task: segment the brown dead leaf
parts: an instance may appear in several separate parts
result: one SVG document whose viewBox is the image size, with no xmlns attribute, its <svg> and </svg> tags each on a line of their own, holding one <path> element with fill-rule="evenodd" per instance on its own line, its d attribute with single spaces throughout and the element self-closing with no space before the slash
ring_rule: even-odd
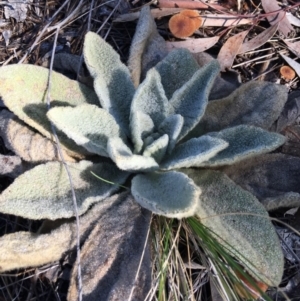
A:
<svg viewBox="0 0 300 301">
<path fill-rule="evenodd" d="M 158 2 L 158 6 L 161 8 L 175 8 L 194 9 L 206 9 L 213 8 L 219 10 L 227 10 L 224 7 L 216 4 L 209 4 L 209 5 L 199 1 L 187 0 L 159 0 Z"/>
<path fill-rule="evenodd" d="M 251 19 L 245 19 L 237 17 L 232 15 L 222 14 L 214 15 L 213 13 L 208 15 L 200 15 L 203 19 L 203 23 L 201 27 L 226 27 L 236 25 L 241 25 L 253 23 Z M 162 8 L 160 9 L 151 9 L 151 13 L 153 18 L 157 19 L 177 13 L 184 9 L 178 8 Z M 113 22 L 126 22 L 133 21 L 139 18 L 140 12 L 134 12 L 132 13 L 124 14 L 117 17 Z"/>
<path fill-rule="evenodd" d="M 177 48 L 185 48 L 189 50 L 189 51 L 193 53 L 197 53 L 205 51 L 213 46 L 218 42 L 219 38 L 219 36 L 214 36 L 216 37 L 205 38 L 193 39 L 189 39 L 184 41 L 166 42 L 167 46 L 167 50 L 170 51 Z"/>
<path fill-rule="evenodd" d="M 293 43 L 287 40 L 283 40 L 286 45 L 288 46 L 289 50 L 299 57 L 300 57 L 300 41 L 296 42 Z"/>
<path fill-rule="evenodd" d="M 267 19 L 271 25 L 273 25 L 277 23 L 279 24 L 278 29 L 284 36 L 287 36 L 290 32 L 294 31 L 294 30 L 287 17 L 286 18 L 286 14 L 277 3 L 277 1 L 275 0 L 262 0 L 261 2 L 264 10 L 266 13 L 270 13 L 267 17 Z"/>
<path fill-rule="evenodd" d="M 278 22 L 262 32 L 252 39 L 242 44 L 238 51 L 238 54 L 244 53 L 251 50 L 255 49 L 265 44 L 269 39 L 273 37 L 273 36 L 276 32 L 278 28 Z"/>
<path fill-rule="evenodd" d="M 220 51 L 217 58 L 221 66 L 221 71 L 225 71 L 227 68 L 231 68 L 232 65 L 235 57 L 238 52 L 240 47 L 249 31 L 250 30 L 246 30 L 246 31 L 241 32 L 231 37 L 225 42 Z"/>
</svg>

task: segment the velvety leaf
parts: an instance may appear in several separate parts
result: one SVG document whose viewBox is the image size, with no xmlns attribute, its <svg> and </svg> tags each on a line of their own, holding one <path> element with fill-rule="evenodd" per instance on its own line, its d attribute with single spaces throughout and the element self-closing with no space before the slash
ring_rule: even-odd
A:
<svg viewBox="0 0 300 301">
<path fill-rule="evenodd" d="M 6 106 L 18 116 L 23 121 L 50 139 L 52 135 L 50 124 L 45 115 L 47 111 L 46 98 L 46 94 L 48 82 L 49 70 L 38 66 L 21 64 L 1 67 L 0 80 L 1 84 L 0 89 L 0 95 Z M 51 97 L 50 101 L 56 105 L 62 104 L 66 106 L 74 106 L 85 103 L 98 104 L 98 99 L 94 92 L 85 86 L 58 73 L 53 71 L 51 77 Z M 38 105 L 44 109 L 31 112 L 37 116 L 30 116 L 23 108 L 34 107 Z"/>
<path fill-rule="evenodd" d="M 265 209 L 253 195 L 239 187 L 225 175 L 219 172 L 210 170 L 202 170 L 188 169 L 184 171 L 195 183 L 200 188 L 202 192 L 198 200 L 198 205 L 196 213 L 200 218 L 202 223 L 213 231 L 221 244 L 227 247 L 253 277 L 262 281 L 271 286 L 275 286 L 279 285 L 283 272 L 283 256 L 278 238 L 274 228 Z"/>
<path fill-rule="evenodd" d="M 74 108 L 70 107 L 57 107 L 52 109 L 47 113 L 47 117 L 55 124 L 55 126 L 65 133 L 68 137 L 72 139 L 78 144 L 86 148 L 89 152 L 108 157 L 107 150 L 107 142 L 109 137 L 120 137 L 126 141 L 126 137 L 113 117 L 105 110 L 94 105 L 84 104 L 86 105 L 81 105 Z"/>
<path fill-rule="evenodd" d="M 157 172 L 137 175 L 132 180 L 131 192 L 137 202 L 142 206 L 156 214 L 163 215 L 172 218 L 180 218 L 192 216 L 194 213 L 201 190 L 197 187 L 191 179 L 184 174 L 176 171 L 170 171 L 172 172 L 160 173 Z"/>
<path fill-rule="evenodd" d="M 128 300 L 132 290 L 134 289 L 131 300 L 145 300 L 148 293 L 151 287 L 151 268 L 149 244 L 146 240 L 147 233 L 150 226 L 150 212 L 144 210 L 136 203 L 131 195 L 126 194 L 122 201 L 112 207 L 99 217 L 98 221 L 90 235 L 83 246 L 81 252 L 82 297 L 82 301 Z M 68 296 L 68 301 L 78 301 L 77 265 L 74 265 L 72 273 Z M 139 272 L 138 269 L 141 261 L 141 266 Z"/>
<path fill-rule="evenodd" d="M 174 148 L 178 138 L 183 126 L 184 120 L 182 116 L 178 114 L 174 114 L 176 115 L 169 115 L 160 125 L 158 129 L 158 132 L 162 134 L 167 134 L 169 138 L 169 143 L 167 151 L 170 154 Z"/>
<path fill-rule="evenodd" d="M 210 101 L 207 106 L 206 111 L 200 122 L 190 134 L 192 137 L 199 136 L 205 133 L 213 131 L 218 131 L 224 128 L 242 124 L 254 125 L 268 130 L 281 113 L 281 112 L 287 99 L 287 91 L 286 87 L 267 82 L 262 82 L 257 81 L 245 83 L 228 96 L 218 100 Z"/>
<path fill-rule="evenodd" d="M 63 254 L 75 247 L 77 236 L 77 232 L 76 221 L 69 219 L 71 220 L 64 220 L 64 222 L 61 226 L 51 225 L 57 221 L 45 221 L 40 232 L 38 233 L 32 233 L 23 231 L 5 235 L 0 238 L 0 249 L 2 250 L 0 253 L 0 272 L 3 272 L 19 268 L 35 267 L 57 261 L 62 258 Z M 80 240 L 83 242 L 98 222 L 99 218 L 108 208 L 112 208 L 117 204 L 126 199 L 125 194 L 120 194 L 106 199 L 105 202 L 101 202 L 92 207 L 86 214 L 80 217 Z"/>
<path fill-rule="evenodd" d="M 156 161 L 151 157 L 146 157 L 139 155 L 133 154 L 129 147 L 119 138 L 109 138 L 108 143 L 107 150 L 110 157 L 116 164 L 120 169 L 130 172 L 134 172 L 138 171 L 143 172 L 158 169 L 158 165 Z"/>
<path fill-rule="evenodd" d="M 130 110 L 130 106 L 135 89 L 131 80 L 129 71 L 125 65 L 121 63 L 120 58 L 116 51 L 98 35 L 89 31 L 85 36 L 84 47 L 84 54 L 85 62 L 89 71 L 94 78 L 94 88 L 100 100 L 102 107 L 108 111 L 116 120 L 119 125 L 126 134 L 129 135 L 129 130 L 128 123 Z"/>
<path fill-rule="evenodd" d="M 164 91 L 161 81 L 159 73 L 154 69 L 148 70 L 148 72 L 145 80 L 139 86 L 136 92 L 132 101 L 131 108 L 131 112 L 130 119 L 132 120 L 134 116 L 134 112 L 139 111 L 146 114 L 150 116 L 153 121 L 155 126 L 158 127 L 161 122 L 165 119 L 168 113 L 169 109 L 169 104 Z M 131 122 L 136 123 L 135 120 Z M 131 130 L 133 127 L 131 124 Z"/>
<path fill-rule="evenodd" d="M 143 156 L 150 157 L 154 158 L 156 162 L 160 162 L 164 156 L 166 152 L 168 146 L 169 138 L 167 134 L 164 134 L 164 135 L 160 137 L 156 140 L 154 141 L 146 147 L 143 153 Z"/>
<path fill-rule="evenodd" d="M 219 132 L 209 133 L 207 135 L 217 138 L 225 140 L 229 145 L 227 148 L 220 152 L 215 156 L 207 161 L 197 166 L 206 166 L 212 167 L 225 165 L 229 165 L 251 157 L 266 153 L 274 150 L 280 146 L 286 141 L 285 137 L 279 134 L 273 132 L 269 132 L 257 127 L 250 126 L 246 125 L 241 125 L 225 129 Z"/>
<path fill-rule="evenodd" d="M 21 174 L 23 170 L 22 161 L 20 157 L 16 156 L 8 155 L 4 155 L 0 154 L 0 179 L 1 177 L 2 176 L 6 176 L 14 178 L 20 174 Z"/>
<path fill-rule="evenodd" d="M 203 162 L 208 160 L 213 157 L 219 152 L 227 148 L 229 144 L 225 141 L 221 139 L 215 138 L 208 136 L 204 136 L 192 139 L 175 147 L 173 151 L 166 159 L 162 161 L 160 167 L 167 170 L 179 168 L 196 167 Z"/>
<path fill-rule="evenodd" d="M 62 163 L 56 162 L 48 162 L 50 163 L 40 165 L 26 172 L 17 178 L 0 196 L 0 211 L 3 213 L 16 215 L 35 220 L 42 219 L 49 219 L 51 220 L 71 217 L 75 215 L 73 205 L 70 182 L 64 167 Z M 88 161 L 81 161 L 80 163 L 68 163 L 72 179 L 73 186 L 76 194 L 78 210 L 79 215 L 83 214 L 92 204 L 105 199 L 118 189 L 120 184 L 124 183 L 128 176 L 128 173 L 120 171 L 113 165 L 109 163 L 102 163 L 94 164 Z M 110 184 L 96 178 L 91 172 L 93 172 L 106 180 L 116 184 Z"/>
<path fill-rule="evenodd" d="M 169 103 L 171 108 L 170 109 L 170 113 L 176 114 L 180 114 L 184 119 L 184 123 L 179 139 L 183 138 L 191 129 L 193 129 L 200 120 L 204 113 L 207 105 L 209 92 L 213 84 L 215 78 L 219 71 L 219 63 L 215 60 L 210 63 L 196 72 L 194 74 L 191 79 L 187 82 L 179 89 L 175 91 Z"/>
<path fill-rule="evenodd" d="M 139 111 L 134 111 L 136 112 L 132 112 L 130 118 L 131 138 L 134 145 L 134 152 L 139 154 L 143 147 L 144 143 L 144 139 L 152 133 L 154 129 L 154 124 L 152 120 L 149 115 Z"/>
<path fill-rule="evenodd" d="M 243 164 L 234 164 L 223 169 L 224 172 L 234 181 L 243 188 L 249 191 L 261 201 L 268 211 L 282 207 L 296 207 L 300 206 L 300 187 L 299 183 L 300 173 L 300 158 L 277 153 L 278 154 L 267 154 L 243 161 Z"/>
<path fill-rule="evenodd" d="M 161 81 L 165 92 L 168 99 L 170 99 L 175 91 L 181 87 L 188 81 L 189 81 L 195 72 L 199 70 L 199 67 L 196 61 L 188 50 L 184 49 L 176 49 L 168 54 L 162 61 L 155 66 L 155 68 L 159 73 L 161 77 Z"/>
<path fill-rule="evenodd" d="M 165 40 L 158 34 L 156 25 L 150 12 L 150 6 L 144 6 L 140 12 L 140 16 L 131 44 L 128 62 L 128 67 L 131 73 L 132 80 L 136 88 L 144 77 L 146 73 L 149 69 L 153 67 L 167 55 L 166 44 Z"/>
<path fill-rule="evenodd" d="M 0 128 L 1 136 L 7 149 L 9 149 L 19 156 L 24 160 L 28 162 L 55 161 L 59 161 L 61 160 L 56 146 L 53 142 L 39 134 L 34 131 L 15 116 L 10 112 L 6 110 L 2 110 L 0 113 Z M 65 161 L 75 162 L 74 158 L 70 157 L 66 151 L 62 148 L 61 150 Z"/>
</svg>

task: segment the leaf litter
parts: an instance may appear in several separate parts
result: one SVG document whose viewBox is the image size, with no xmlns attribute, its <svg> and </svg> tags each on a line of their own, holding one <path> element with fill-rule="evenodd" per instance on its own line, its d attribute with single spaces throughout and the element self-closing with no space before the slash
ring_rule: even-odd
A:
<svg viewBox="0 0 300 301">
<path fill-rule="evenodd" d="M 274 0 L 272 1 L 262 1 L 264 11 L 259 7 L 253 7 L 249 1 L 241 5 L 240 11 L 231 12 L 221 5 L 216 6 L 214 2 L 203 5 L 201 9 L 205 24 L 195 33 L 193 37 L 183 41 L 178 41 L 171 36 L 166 27 L 168 16 L 180 11 L 186 3 L 171 1 L 167 4 L 160 2 L 161 9 L 152 9 L 156 16 L 159 31 L 171 47 L 182 47 L 192 49 L 195 53 L 210 50 L 214 56 L 222 49 L 225 58 L 224 67 L 230 69 L 235 65 L 242 64 L 242 66 L 233 68 L 239 72 L 243 81 L 251 80 L 259 75 L 261 71 L 258 67 L 268 62 L 267 74 L 272 75 L 271 80 L 283 83 L 279 78 L 278 71 L 282 63 L 279 56 L 274 57 L 274 53 L 267 58 L 263 58 L 264 50 L 271 45 L 271 48 L 279 53 L 283 52 L 283 57 L 290 59 L 290 51 L 299 56 L 299 42 L 292 43 L 289 39 L 283 40 L 286 46 L 280 44 L 281 38 L 280 33 L 286 37 L 298 33 L 299 29 L 292 26 L 297 26 L 296 7 L 289 5 L 284 8 Z M 19 8 L 15 9 L 15 15 L 6 8 L 6 13 L 0 23 L 5 25 L 0 42 L 0 56 L 2 65 L 19 62 L 41 64 L 44 56 L 53 48 L 53 31 L 56 26 L 62 23 L 68 16 L 73 15 L 60 32 L 57 48 L 57 52 L 70 53 L 80 55 L 83 36 L 88 27 L 97 32 L 100 26 L 101 35 L 106 37 L 119 52 L 124 62 L 127 58 L 129 42 L 133 34 L 134 26 L 129 22 L 138 18 L 138 12 L 130 13 L 131 8 L 139 9 L 140 3 L 135 4 L 122 2 L 108 1 L 103 4 L 98 1 L 93 1 L 94 7 L 85 4 L 81 1 L 75 1 L 74 4 L 69 1 L 61 8 L 63 1 L 55 1 L 47 3 L 41 0 L 37 6 L 34 2 L 21 1 Z M 287 136 L 293 137 L 290 141 L 294 148 L 297 141 L 299 150 L 299 124 L 298 117 L 299 108 L 297 98 L 295 98 L 292 107 L 288 109 L 284 130 Z M 22 290 L 18 300 L 22 300 L 26 294 L 20 281 L 29 273 L 30 269 L 23 274 L 16 274 L 14 278 L 2 276 L 1 281 L 5 283 L 2 293 L 6 295 Z M 264 20 L 266 17 L 272 26 L 258 24 L 267 28 L 258 31 L 257 20 Z M 299 157 L 299 152 L 292 151 L 288 144 L 283 146 L 282 152 L 291 154 Z M 4 217 L 4 229 L 17 224 L 9 217 Z M 78 73 L 70 65 L 69 76 L 76 78 Z M 297 78 L 295 84 L 289 87 L 292 91 L 299 87 L 299 82 Z M 45 295 L 44 289 L 37 288 L 36 295 Z M 232 43 L 230 47 L 224 45 L 231 37 L 236 43 Z M 224 35 L 225 26 L 231 26 L 229 35 Z M 55 293 L 50 289 L 47 293 L 50 299 Z M 248 14 L 251 10 L 257 15 L 250 18 Z M 7 154 L 3 159 L 21 160 L 17 157 L 7 158 Z M 30 227 L 30 222 L 24 221 L 25 227 Z M 291 64 L 298 67 L 298 63 L 292 60 Z M 0 4 L 0 9 L 5 10 L 4 6 Z M 172 8 L 163 8 L 169 4 Z M 11 36 L 7 36 L 6 32 L 10 32 Z M 62 14 L 55 13 L 58 9 Z M 88 19 L 89 13 L 93 18 Z M 36 35 L 35 28 L 39 28 Z M 116 5 L 118 10 L 113 10 Z M 283 118 L 283 112 L 279 119 Z M 271 61 L 270 57 L 276 60 Z"/>
</svg>

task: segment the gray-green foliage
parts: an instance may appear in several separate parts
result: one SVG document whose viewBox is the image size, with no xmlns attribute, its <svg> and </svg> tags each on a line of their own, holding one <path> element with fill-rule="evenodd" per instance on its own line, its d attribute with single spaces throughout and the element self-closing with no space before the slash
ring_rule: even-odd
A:
<svg viewBox="0 0 300 301">
<path fill-rule="evenodd" d="M 175 218 L 182 218 L 196 215 L 218 235 L 225 239 L 225 244 L 232 247 L 234 255 L 242 261 L 248 271 L 271 285 L 278 285 L 283 271 L 283 257 L 272 225 L 266 212 L 256 198 L 230 181 L 204 168 L 228 165 L 274 150 L 285 142 L 284 136 L 253 126 L 251 122 L 242 125 L 243 121 L 259 116 L 266 116 L 268 126 L 277 117 L 284 101 L 273 107 L 266 98 L 262 98 L 264 85 L 253 86 L 254 95 L 248 85 L 224 99 L 208 103 L 208 96 L 214 81 L 220 69 L 216 60 L 200 69 L 192 55 L 185 49 L 176 50 L 167 55 L 157 66 L 149 70 L 143 82 L 135 89 L 129 69 L 123 64 L 114 49 L 95 33 L 89 32 L 86 36 L 84 44 L 84 57 L 87 67 L 94 79 L 94 92 L 85 87 L 54 72 L 52 85 L 55 93 L 51 91 L 51 109 L 47 112 L 45 95 L 47 71 L 39 67 L 19 65 L 2 67 L 0 74 L 0 94 L 5 104 L 16 116 L 48 138 L 52 137 L 50 122 L 55 125 L 66 149 L 69 154 L 75 144 L 77 153 L 83 156 L 94 154 L 89 161 L 68 164 L 73 178 L 73 183 L 78 199 L 79 214 L 84 214 L 91 204 L 102 201 L 117 190 L 131 176 L 131 193 L 137 202 L 155 213 Z M 74 217 L 69 180 L 61 162 L 51 162 L 38 166 L 20 176 L 0 197 L 1 212 L 18 215 L 33 219 L 54 219 Z M 234 103 L 238 92 L 247 103 L 247 97 L 260 97 L 259 102 L 264 103 L 257 113 L 252 105 L 254 113 L 244 112 L 242 103 L 237 107 L 231 104 L 230 109 L 243 111 L 225 111 L 223 103 Z M 285 87 L 267 84 L 269 96 L 271 90 L 281 98 L 286 99 Z M 205 136 L 192 135 L 193 130 L 203 126 L 205 120 Z M 216 104 L 222 106 L 214 116 L 209 108 Z M 92 175 L 91 171 L 114 184 L 99 181 Z M 209 215 L 230 214 L 229 218 L 222 216 L 218 218 Z M 27 75 L 28 69 L 33 77 Z M 5 266 L 10 269 L 16 266 Z"/>
</svg>

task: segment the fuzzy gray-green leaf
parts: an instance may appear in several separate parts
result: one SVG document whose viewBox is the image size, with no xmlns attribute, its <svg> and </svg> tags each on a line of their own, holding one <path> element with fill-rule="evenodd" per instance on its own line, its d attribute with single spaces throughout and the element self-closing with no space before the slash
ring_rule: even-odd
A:
<svg viewBox="0 0 300 301">
<path fill-rule="evenodd" d="M 131 138 L 134 145 L 134 152 L 136 153 L 140 153 L 143 147 L 144 143 L 144 139 L 152 133 L 154 129 L 154 125 L 153 121 L 149 115 L 139 111 L 136 111 L 131 113 L 131 119 L 130 123 L 131 131 Z"/>
<path fill-rule="evenodd" d="M 198 138 L 194 138 L 190 140 L 175 147 L 172 153 L 164 160 L 162 162 L 160 166 L 163 169 L 167 170 L 179 168 L 197 167 L 204 161 L 206 161 L 213 157 L 218 153 L 223 150 L 227 148 L 229 144 L 225 141 L 221 139 L 211 137 L 207 135 Z"/>
<path fill-rule="evenodd" d="M 137 202 L 144 207 L 156 214 L 163 215 L 167 217 L 181 218 L 191 216 L 193 215 L 201 192 L 191 179 L 184 174 L 176 171 L 169 172 L 161 173 L 156 172 L 145 174 L 141 174 L 134 177 L 132 181 L 131 192 Z"/>
<path fill-rule="evenodd" d="M 17 178 L 0 196 L 0 207 L 2 213 L 11 214 L 31 219 L 51 219 L 51 220 L 75 216 L 70 183 L 66 171 L 62 163 L 56 162 L 48 162 L 50 163 L 40 165 L 26 172 Z M 83 214 L 89 207 L 92 204 L 103 200 L 119 189 L 119 184 L 123 184 L 127 178 L 129 174 L 119 170 L 113 165 L 109 163 L 102 163 L 94 164 L 88 161 L 81 161 L 81 162 L 68 164 L 72 178 L 73 186 L 76 194 L 78 210 L 79 215 Z M 91 172 L 92 172 L 108 181 L 115 183 L 114 185 L 107 183 L 96 178 Z"/>
<path fill-rule="evenodd" d="M 0 80 L 0 95 L 6 106 L 18 116 L 22 120 L 43 134 L 49 136 L 49 131 L 44 129 L 44 126 L 29 117 L 23 110 L 25 106 L 43 104 L 46 108 L 46 94 L 49 71 L 48 69 L 32 65 L 10 65 L 8 66 L 1 67 Z M 97 103 L 97 97 L 94 92 L 85 86 L 58 73 L 53 71 L 51 77 L 51 97 L 50 101 L 61 102 L 62 104 L 74 106 L 85 103 Z M 46 120 L 45 116 L 42 117 Z"/>
<path fill-rule="evenodd" d="M 237 89 L 228 96 L 227 97 L 209 102 L 205 113 L 200 122 L 193 131 L 193 137 L 201 135 L 208 132 L 217 131 L 227 127 L 230 127 L 242 124 L 254 125 L 268 130 L 274 122 L 279 116 L 287 99 L 287 92 L 286 87 L 267 82 L 253 81 L 244 84 Z"/>
<path fill-rule="evenodd" d="M 257 127 L 245 125 L 241 125 L 234 127 L 225 129 L 219 132 L 209 133 L 207 135 L 221 139 L 225 140 L 229 143 L 229 147 L 224 150 L 220 152 L 214 157 L 198 166 L 207 166 L 212 167 L 225 165 L 229 165 L 240 161 L 244 159 L 253 157 L 262 154 L 267 153 L 274 150 L 280 146 L 286 141 L 285 137 L 279 134 L 273 132 L 269 132 Z"/>
<path fill-rule="evenodd" d="M 162 61 L 155 66 L 155 68 L 159 73 L 161 77 L 161 81 L 165 92 L 168 99 L 172 99 L 171 98 L 174 92 L 185 84 L 193 76 L 195 72 L 199 70 L 199 66 L 191 53 L 186 49 L 181 48 L 171 51 Z"/>
<path fill-rule="evenodd" d="M 65 133 L 68 137 L 72 139 L 78 144 L 86 148 L 89 152 L 108 157 L 107 150 L 107 142 L 109 137 L 119 137 L 126 141 L 126 137 L 113 117 L 105 110 L 94 105 L 84 104 L 86 105 L 81 105 L 74 108 L 70 107 L 57 107 L 52 109 L 48 112 L 47 116 L 55 125 L 59 129 Z"/>
<path fill-rule="evenodd" d="M 116 164 L 120 169 L 130 172 L 137 172 L 135 171 L 143 172 L 152 171 L 158 169 L 158 165 L 156 161 L 151 157 L 147 157 L 139 155 L 133 154 L 129 147 L 119 138 L 109 138 L 108 142 L 107 151 L 110 157 Z"/>
<path fill-rule="evenodd" d="M 165 119 L 168 113 L 169 109 L 169 104 L 164 91 L 159 74 L 154 68 L 148 71 L 146 78 L 139 86 L 136 92 L 132 101 L 131 108 L 131 114 L 130 119 L 132 119 L 132 114 L 137 111 L 140 111 L 150 116 L 153 121 L 155 126 L 158 127 L 161 122 Z"/>
<path fill-rule="evenodd" d="M 131 80 L 130 74 L 128 69 L 125 65 L 121 63 L 120 58 L 116 51 L 98 35 L 89 31 L 85 36 L 84 47 L 84 54 L 85 62 L 89 71 L 94 78 L 94 88 L 100 100 L 102 107 L 108 111 L 116 120 L 125 133 L 129 136 L 129 131 L 128 122 L 130 111 L 130 106 L 135 89 Z"/>
<path fill-rule="evenodd" d="M 166 153 L 168 145 L 169 139 L 168 135 L 166 134 L 163 135 L 154 141 L 146 147 L 143 153 L 143 156 L 150 157 L 154 158 L 156 162 L 160 162 Z"/>
<path fill-rule="evenodd" d="M 184 120 L 184 119 L 181 115 L 177 114 L 173 115 L 169 115 L 160 125 L 158 129 L 158 132 L 162 134 L 167 134 L 169 137 L 169 143 L 167 151 L 169 155 L 170 154 L 174 148 L 181 131 L 183 126 Z"/>
<path fill-rule="evenodd" d="M 256 279 L 260 279 L 267 284 L 271 286 L 276 286 L 280 283 L 283 272 L 283 256 L 278 238 L 274 228 L 265 209 L 253 195 L 239 187 L 225 175 L 219 172 L 210 170 L 202 170 L 188 169 L 184 171 L 195 183 L 200 188 L 202 192 L 198 200 L 198 205 L 196 213 L 200 218 L 202 223 L 213 231 L 217 236 L 218 241 L 227 247 L 238 258 L 249 273 Z"/>
<path fill-rule="evenodd" d="M 209 92 L 213 84 L 214 80 L 218 73 L 220 69 L 219 65 L 217 61 L 213 61 L 196 72 L 195 72 L 191 79 L 182 86 L 182 87 L 175 91 L 169 103 L 171 108 L 170 109 L 170 113 L 176 114 L 180 114 L 184 119 L 184 124 L 181 132 L 179 138 L 180 139 L 182 138 L 197 125 L 204 113 L 207 105 Z"/>
</svg>

